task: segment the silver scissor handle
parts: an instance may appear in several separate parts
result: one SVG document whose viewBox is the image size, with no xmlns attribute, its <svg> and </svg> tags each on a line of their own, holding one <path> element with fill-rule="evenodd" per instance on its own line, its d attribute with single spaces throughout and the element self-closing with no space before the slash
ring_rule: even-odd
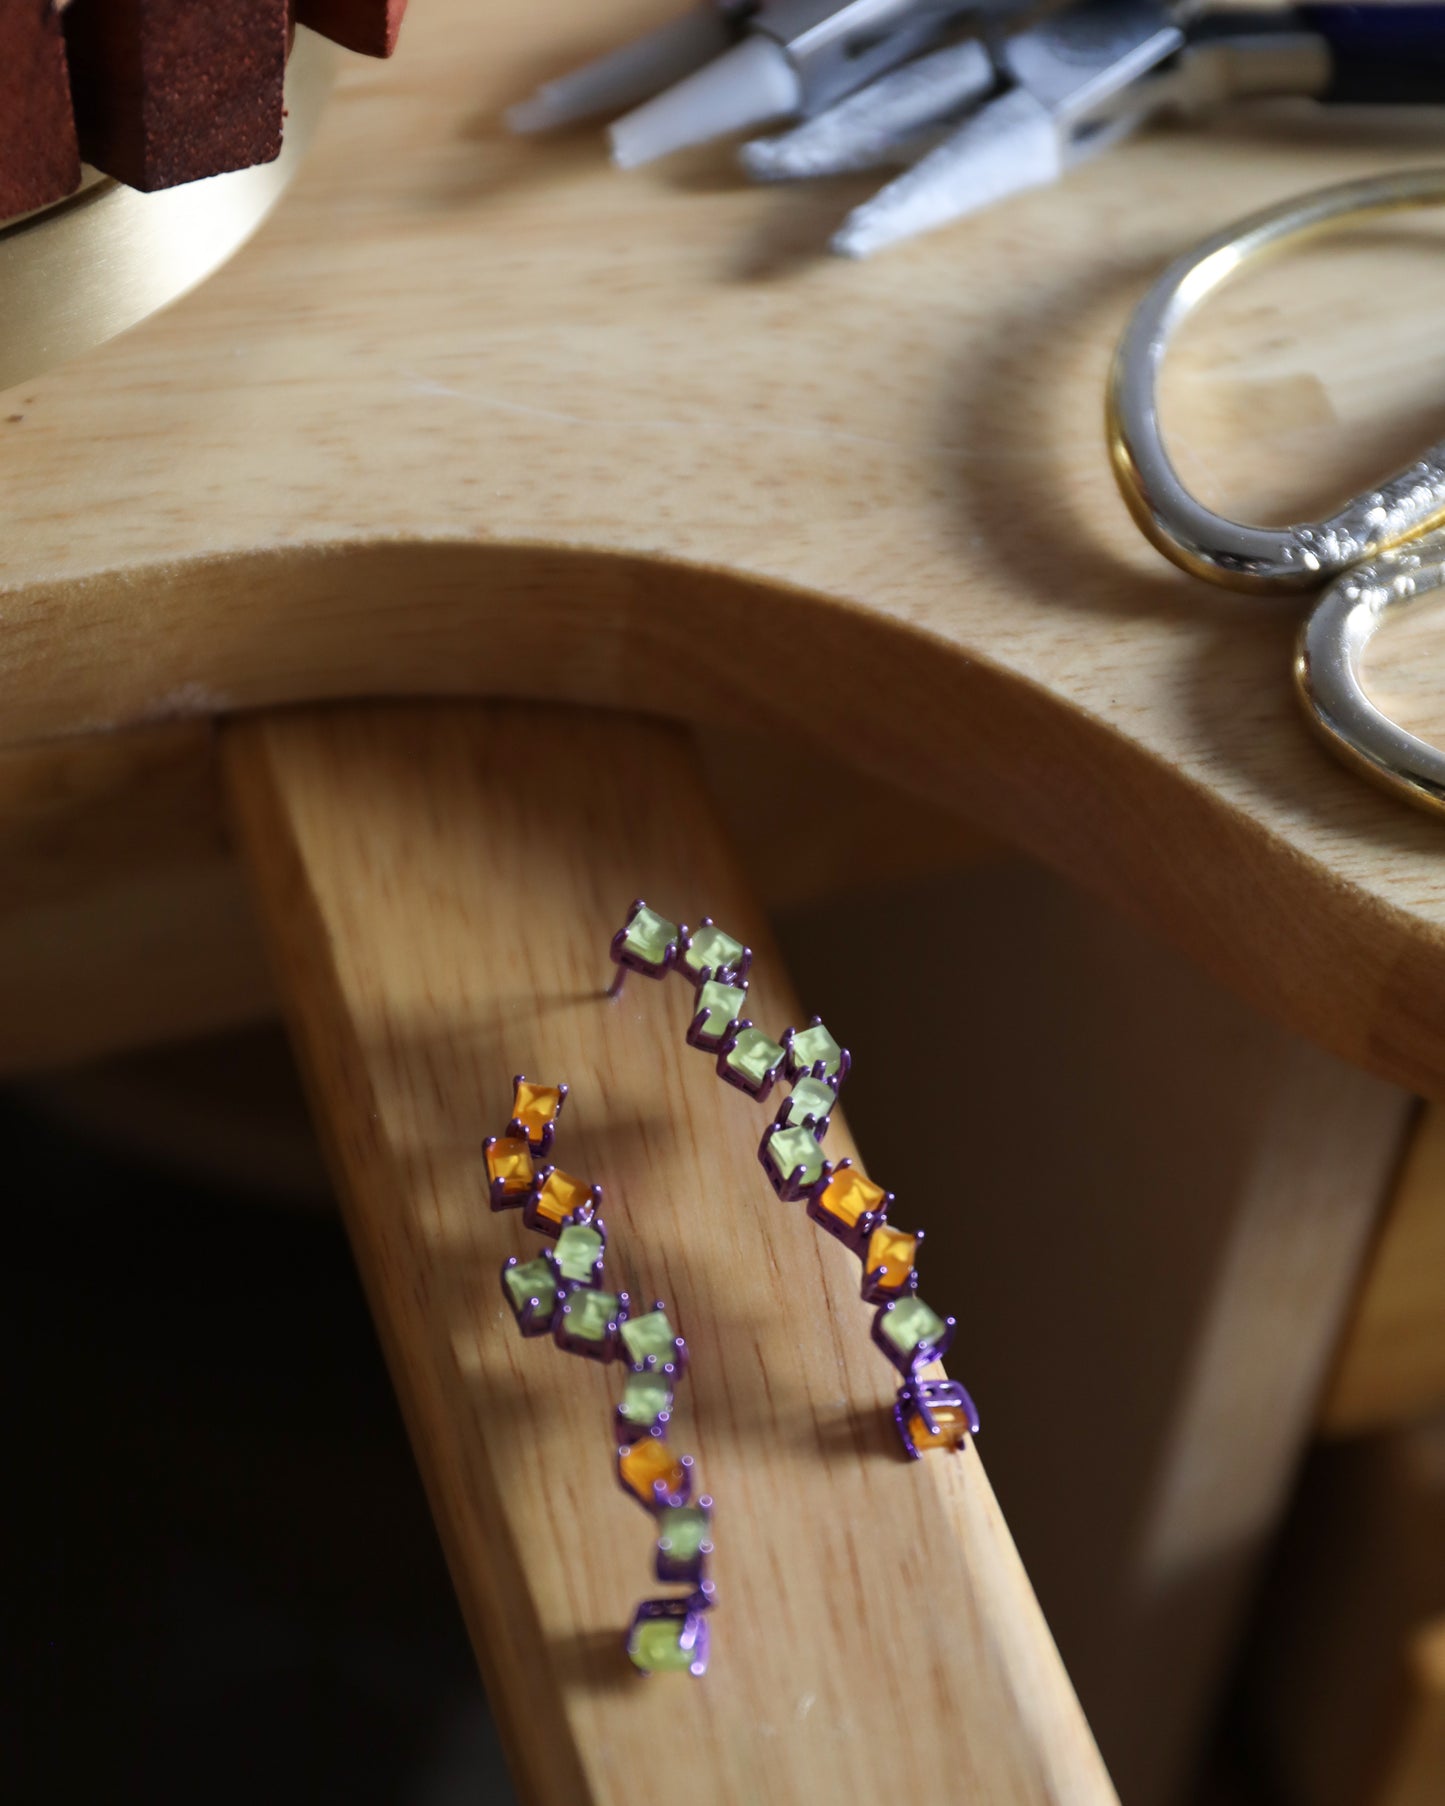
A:
<svg viewBox="0 0 1445 1806">
<path fill-rule="evenodd" d="M 1362 683 L 1364 652 L 1388 612 L 1445 589 L 1445 531 L 1418 538 L 1342 575 L 1325 591 L 1301 630 L 1295 664 L 1296 686 L 1310 720 L 1334 750 L 1361 773 L 1424 806 L 1445 811 L 1445 753 L 1405 729 L 1370 702 Z"/>
<path fill-rule="evenodd" d="M 1164 446 L 1157 401 L 1158 377 L 1176 329 L 1207 297 L 1255 258 L 1290 247 L 1314 235 L 1384 212 L 1445 204 L 1445 168 L 1401 172 L 1330 187 L 1267 209 L 1218 233 L 1172 263 L 1138 304 L 1117 350 L 1108 389 L 1108 435 L 1115 476 L 1136 522 L 1161 552 L 1185 569 L 1234 588 L 1259 591 L 1310 590 L 1337 574 L 1445 521 L 1445 440 L 1323 521 L 1270 530 L 1233 521 L 1206 507 L 1184 487 Z"/>
</svg>

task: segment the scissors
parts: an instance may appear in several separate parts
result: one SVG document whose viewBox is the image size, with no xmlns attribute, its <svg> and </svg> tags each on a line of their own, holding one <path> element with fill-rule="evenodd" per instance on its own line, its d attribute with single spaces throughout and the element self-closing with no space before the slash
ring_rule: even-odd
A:
<svg viewBox="0 0 1445 1806">
<path fill-rule="evenodd" d="M 1157 398 L 1158 376 L 1175 332 L 1206 298 L 1257 257 L 1386 212 L 1445 204 L 1445 168 L 1434 167 L 1332 186 L 1260 212 L 1208 239 L 1170 264 L 1137 306 L 1120 341 L 1109 381 L 1107 416 L 1110 452 L 1116 479 L 1136 524 L 1163 554 L 1185 570 L 1225 586 L 1257 592 L 1316 592 L 1318 597 L 1300 632 L 1294 667 L 1295 686 L 1312 725 L 1345 762 L 1386 788 L 1432 810 L 1445 811 L 1445 754 L 1392 720 L 1368 698 L 1361 679 L 1365 650 L 1388 614 L 1445 588 L 1445 439 L 1325 519 L 1276 529 L 1240 524 L 1209 509 L 1185 488 L 1163 443 Z"/>
</svg>

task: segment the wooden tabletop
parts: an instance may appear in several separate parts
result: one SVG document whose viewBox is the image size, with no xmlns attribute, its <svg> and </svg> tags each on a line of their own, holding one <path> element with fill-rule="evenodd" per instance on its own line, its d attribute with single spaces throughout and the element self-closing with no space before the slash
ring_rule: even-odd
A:
<svg viewBox="0 0 1445 1806">
<path fill-rule="evenodd" d="M 1298 606 L 1225 596 L 1166 567 L 1139 539 L 1111 488 L 1101 430 L 1101 382 L 1128 306 L 1164 260 L 1228 218 L 1306 187 L 1432 156 L 1432 120 L 1322 121 L 1306 109 L 1235 114 L 1227 130 L 1165 129 L 987 217 L 858 267 L 819 254 L 829 229 L 867 184 L 750 190 L 717 150 L 623 177 L 590 131 L 549 144 L 508 140 L 498 110 L 537 80 L 668 10 L 667 5 L 498 4 L 418 0 L 393 64 L 350 63 L 299 181 L 254 242 L 197 293 L 125 337 L 3 397 L 0 712 L 5 743 L 324 696 L 442 693 L 570 698 L 710 722 L 731 718 L 774 736 L 779 760 L 805 742 L 982 822 L 1127 907 L 1269 1010 L 1348 1056 L 1421 1090 L 1445 1091 L 1445 884 L 1441 829 L 1339 771 L 1296 720 L 1287 674 Z M 1265 518 L 1319 509 L 1439 433 L 1438 224 L 1422 215 L 1262 272 L 1218 303 L 1182 345 L 1166 399 L 1182 470 L 1210 500 Z M 858 862 L 888 864 L 888 846 L 859 845 Z M 1437 691 L 1416 662 L 1415 703 Z"/>
<path fill-rule="evenodd" d="M 770 1191 L 756 1152 L 772 1110 L 718 1080 L 715 1060 L 684 1044 L 689 997 L 681 981 L 633 977 L 615 1002 L 605 996 L 613 897 L 634 880 L 655 900 L 698 890 L 755 950 L 747 1007 L 760 1023 L 804 1022 L 685 738 L 659 724 L 577 710 L 424 706 L 302 712 L 235 725 L 223 741 L 238 830 L 353 1247 L 521 1799 L 542 1806 L 868 1806 L 891 1799 L 976 1806 L 1119 1806 L 975 1450 L 904 1460 L 890 1416 L 898 1376 L 871 1343 L 856 1257 Z M 649 1522 L 617 1482 L 618 1367 L 562 1357 L 546 1337 L 520 1338 L 497 1280 L 505 1257 L 534 1258 L 545 1244 L 513 1211 L 485 1208 L 478 1135 L 509 1110 L 516 1069 L 572 1086 L 551 1156 L 564 1171 L 603 1185 L 608 1283 L 648 1302 L 663 1296 L 691 1351 L 666 1446 L 697 1457 L 698 1491 L 716 1500 L 714 1655 L 702 1684 L 671 1674 L 640 1685 L 621 1643 L 637 1600 L 658 1595 Z M 921 1283 L 944 1310 L 951 1271 L 925 1247 Z M 846 1092 L 826 1134 L 829 1158 L 855 1153 L 843 1120 Z M 953 1268 L 961 1328 L 981 1278 Z"/>
</svg>

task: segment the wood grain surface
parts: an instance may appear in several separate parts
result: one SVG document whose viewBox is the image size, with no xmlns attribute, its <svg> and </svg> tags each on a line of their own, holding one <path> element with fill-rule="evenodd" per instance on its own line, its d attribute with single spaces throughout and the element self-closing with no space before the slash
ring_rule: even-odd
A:
<svg viewBox="0 0 1445 1806">
<path fill-rule="evenodd" d="M 548 144 L 509 141 L 499 110 L 540 78 L 669 11 L 665 0 L 532 7 L 426 0 L 391 64 L 349 70 L 297 186 L 255 241 L 197 294 L 115 343 L 10 393 L 0 414 L 5 540 L 0 718 L 8 742 L 310 698 L 435 692 L 551 698 L 745 725 L 911 787 L 935 807 L 960 811 L 1141 915 L 1258 1004 L 1352 1059 L 1428 1093 L 1445 1091 L 1445 896 L 1438 830 L 1339 772 L 1298 728 L 1286 678 L 1296 609 L 1217 594 L 1163 566 L 1130 526 L 1105 468 L 1099 397 L 1110 350 L 1131 302 L 1166 259 L 1227 218 L 1305 187 L 1434 155 L 1429 120 L 1318 121 L 1307 109 L 1238 111 L 1219 127 L 1157 132 L 1004 209 L 859 268 L 817 254 L 860 182 L 754 192 L 718 149 L 623 178 L 590 131 Z M 1182 469 L 1204 494 L 1252 516 L 1319 507 L 1439 432 L 1438 223 L 1421 220 L 1354 237 L 1252 278 L 1209 310 L 1182 346 L 1164 400 Z"/>
<path fill-rule="evenodd" d="M 1445 1409 L 1445 1116 L 1437 1105 L 1424 1109 L 1415 1125 L 1399 1178 L 1381 1223 L 1340 1348 L 1322 1412 L 1321 1425 L 1327 1433 L 1350 1434 L 1406 1423 Z"/>
<path fill-rule="evenodd" d="M 1432 1422 L 1318 1447 L 1308 1464 L 1258 1612 L 1250 1655 L 1236 1707 L 1249 1746 L 1270 1775 L 1275 1797 L 1298 1806 L 1435 1806 L 1445 1795 L 1445 1656 L 1445 1417 Z"/>
<path fill-rule="evenodd" d="M 1445 1788 L 1445 1617 L 1419 1629 L 1406 1652 L 1407 1690 L 1387 1768 L 1369 1806 L 1436 1806 Z"/>
<path fill-rule="evenodd" d="M 39 1069 L 164 1040 L 202 1034 L 275 1014 L 275 996 L 220 809 L 213 726 L 206 720 L 178 720 L 115 733 L 0 751 L 0 1074 Z"/>
<path fill-rule="evenodd" d="M 237 821 L 354 1243 L 465 1611 L 527 1798 L 611 1803 L 965 1800 L 984 1806 L 1092 1806 L 1114 1798 L 975 1454 L 908 1464 L 889 1443 L 890 1372 L 869 1342 L 854 1258 L 773 1197 L 755 1161 L 765 1111 L 719 1081 L 708 1058 L 685 1046 L 682 987 L 634 980 L 618 1004 L 605 1001 L 607 940 L 635 890 L 695 917 L 708 908 L 755 944 L 758 1018 L 780 1026 L 798 1011 L 681 738 L 669 729 L 578 711 L 492 708 L 347 711 L 237 723 L 223 743 Z M 611 1475 L 609 1372 L 518 1337 L 498 1290 L 499 1264 L 535 1238 L 484 1201 L 478 1142 L 504 1122 L 517 1069 L 573 1084 L 557 1148 L 571 1169 L 606 1184 L 612 1270 L 630 1290 L 670 1300 L 694 1354 L 676 1433 L 715 1499 L 719 1598 L 712 1669 L 704 1681 L 632 1675 L 617 1640 L 634 1600 L 650 1591 L 648 1524 Z M 836 1122 L 829 1148 L 850 1145 Z"/>
</svg>

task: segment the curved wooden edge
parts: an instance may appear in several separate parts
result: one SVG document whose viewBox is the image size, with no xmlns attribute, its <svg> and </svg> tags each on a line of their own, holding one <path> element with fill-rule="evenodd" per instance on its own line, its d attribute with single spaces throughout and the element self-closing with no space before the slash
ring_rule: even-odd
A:
<svg viewBox="0 0 1445 1806">
<path fill-rule="evenodd" d="M 215 757 L 216 729 L 210 719 L 190 718 L 0 750 L 0 1074 L 26 1073 L 237 1027 L 276 1014 L 277 1000 L 225 819 Z M 770 739 L 725 727 L 704 730 L 698 746 L 713 791 L 770 912 L 876 887 L 877 871 L 859 859 L 859 847 L 888 846 L 888 882 L 1007 858 L 1004 845 L 887 784 L 850 773 L 845 782 L 827 757 L 796 747 L 781 767 Z"/>
<path fill-rule="evenodd" d="M 1323 854 L 1313 858 L 1206 782 L 1193 782 L 1090 713 L 1065 709 L 1012 673 L 931 633 L 780 584 L 769 586 L 685 564 L 543 546 L 388 544 L 230 557 L 155 571 L 146 592 L 148 633 L 91 664 L 75 653 L 67 710 L 91 732 L 124 722 L 370 694 L 533 698 L 607 705 L 627 693 L 662 717 L 746 726 L 770 737 L 782 763 L 795 743 L 837 759 L 839 768 L 909 786 L 928 806 L 966 818 L 1115 903 L 1273 1017 L 1351 1061 L 1419 1093 L 1445 1093 L 1445 926 L 1388 904 L 1366 884 L 1351 884 Z M 99 576 L 54 598 L 55 609 L 78 624 L 114 609 L 116 579 Z M 158 689 L 155 647 L 173 641 L 188 645 L 186 685 Z M 1401 810 L 1397 838 L 1433 858 L 1434 826 Z M 1290 755 L 1308 766 L 1303 778 L 1344 782 L 1303 739 Z M 50 717 L 42 700 L 29 720 L 17 709 L 7 725 L 15 735 L 42 730 Z M 260 593 L 269 597 L 264 616 L 233 604 Z M 886 862 L 886 850 L 860 845 L 857 858 Z M 286 633 L 285 664 L 276 662 L 276 634 Z"/>
<path fill-rule="evenodd" d="M 709 1059 L 684 1045 L 681 987 L 636 980 L 616 1005 L 605 1000 L 607 940 L 632 894 L 716 914 L 757 948 L 752 1005 L 767 1023 L 797 1017 L 768 935 L 718 830 L 684 741 L 668 728 L 569 709 L 402 707 L 238 722 L 223 746 L 236 820 L 357 1254 L 466 1614 L 529 1798 L 650 1806 L 686 1797 L 704 1806 L 800 1806 L 822 1799 L 965 1799 L 989 1806 L 1106 1806 L 1115 1800 L 975 1454 L 906 1463 L 883 1416 L 893 1383 L 868 1336 L 855 1259 L 770 1194 L 755 1155 L 767 1113 L 718 1081 Z M 516 1069 L 572 1083 L 557 1152 L 571 1168 L 606 1183 L 611 1271 L 633 1292 L 667 1296 L 694 1350 L 674 1440 L 694 1452 L 717 1514 L 714 1666 L 704 1682 L 630 1674 L 617 1640 L 632 1603 L 650 1587 L 648 1524 L 612 1478 L 607 1372 L 518 1337 L 498 1291 L 500 1262 L 534 1242 L 513 1214 L 487 1210 L 480 1177 L 480 1136 L 503 1123 Z M 851 1146 L 839 1121 L 829 1151 Z"/>
<path fill-rule="evenodd" d="M 981 820 L 1132 910 L 1264 1007 L 1345 1054 L 1428 1092 L 1444 1089 L 1437 829 L 1371 796 L 1306 741 L 1287 690 L 1293 614 L 1224 597 L 1166 570 L 1139 539 L 1112 488 L 1099 416 L 1109 352 L 1131 302 L 1166 259 L 1232 212 L 1329 179 L 1419 159 L 1404 117 L 1325 134 L 1281 115 L 1145 139 L 1012 206 L 859 267 L 817 254 L 846 197 L 833 185 L 749 190 L 721 153 L 620 177 L 590 131 L 545 144 L 507 138 L 499 114 L 538 77 L 660 15 L 663 0 L 625 0 L 603 21 L 588 0 L 533 7 L 430 0 L 390 66 L 348 66 L 295 186 L 253 242 L 182 306 L 8 396 L 0 421 L 0 484 L 7 506 L 0 738 L 7 742 L 327 697 L 443 693 L 571 699 L 707 722 L 733 713 L 774 733 L 781 760 L 799 738 Z M 1223 465 L 1227 482 L 1195 486 L 1229 510 L 1279 506 L 1370 474 L 1384 440 L 1427 415 L 1437 253 L 1390 242 L 1361 264 L 1421 338 L 1416 358 L 1378 331 L 1378 295 L 1346 306 L 1347 273 L 1265 294 L 1300 335 L 1259 334 L 1250 283 L 1208 319 L 1210 408 L 1189 404 L 1175 453 L 1192 481 Z M 1333 377 L 1344 370 L 1369 399 L 1355 415 Z"/>
</svg>

